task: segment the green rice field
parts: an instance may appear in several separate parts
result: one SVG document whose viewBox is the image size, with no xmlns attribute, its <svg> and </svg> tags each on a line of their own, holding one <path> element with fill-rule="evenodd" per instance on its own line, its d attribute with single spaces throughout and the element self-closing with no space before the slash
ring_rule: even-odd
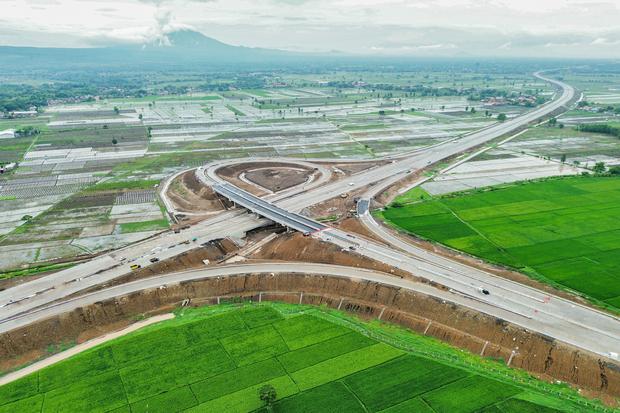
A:
<svg viewBox="0 0 620 413">
<path fill-rule="evenodd" d="M 448 195 L 420 201 L 419 197 L 404 197 L 381 213 L 385 219 L 398 227 L 427 239 L 433 240 L 493 262 L 507 265 L 518 269 L 533 277 L 577 292 L 608 308 L 619 311 L 620 305 L 620 179 L 608 177 L 573 177 L 534 182 L 513 184 L 465 193 Z"/>
<path fill-rule="evenodd" d="M 430 338 L 377 322 L 364 323 L 341 312 L 304 306 L 271 303 L 258 305 L 226 305 L 180 310 L 175 319 L 156 324 L 86 351 L 0 388 L 0 412 L 269 412 L 258 396 L 258 390 L 267 383 L 275 388 L 277 398 L 271 409 L 275 412 L 570 412 L 606 411 L 598 402 L 588 401 L 566 386 L 538 381 L 522 371 L 509 369 L 500 362 L 466 353 Z"/>
</svg>

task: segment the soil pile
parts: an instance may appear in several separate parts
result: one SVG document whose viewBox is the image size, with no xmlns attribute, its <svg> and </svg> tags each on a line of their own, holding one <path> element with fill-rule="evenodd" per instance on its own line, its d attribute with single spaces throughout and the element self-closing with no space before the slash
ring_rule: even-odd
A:
<svg viewBox="0 0 620 413">
<path fill-rule="evenodd" d="M 193 170 L 185 173 L 175 178 L 171 183 L 168 189 L 168 197 L 174 204 L 178 211 L 196 213 L 218 211 L 224 210 L 232 205 L 228 200 L 215 193 L 210 187 L 206 186 L 199 181 Z"/>
</svg>

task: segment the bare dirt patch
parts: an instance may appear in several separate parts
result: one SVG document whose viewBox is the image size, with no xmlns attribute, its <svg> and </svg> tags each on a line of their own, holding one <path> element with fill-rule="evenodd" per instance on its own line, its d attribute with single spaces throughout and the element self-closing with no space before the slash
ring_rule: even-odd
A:
<svg viewBox="0 0 620 413">
<path fill-rule="evenodd" d="M 309 180 L 313 173 L 313 171 L 303 168 L 273 167 L 268 168 L 259 168 L 250 170 L 245 173 L 245 178 L 250 181 L 273 192 L 278 192 L 304 183 Z"/>
<path fill-rule="evenodd" d="M 364 237 L 374 240 L 383 244 L 386 242 L 371 231 L 362 223 L 356 218 L 350 217 L 342 220 L 338 222 L 331 224 L 334 226 L 344 231 L 355 233 Z"/>
<path fill-rule="evenodd" d="M 167 194 L 168 198 L 172 201 L 175 207 L 178 211 L 196 213 L 205 212 L 222 211 L 232 205 L 229 201 L 218 195 L 209 187 L 202 184 L 197 178 L 194 171 L 191 170 L 175 178 L 170 184 Z"/>
<path fill-rule="evenodd" d="M 327 217 L 334 218 L 333 220 L 344 218 L 346 216 L 354 216 L 356 209 L 356 198 L 359 198 L 365 191 L 365 187 L 357 190 L 348 192 L 320 203 L 304 209 L 302 212 L 305 216 L 316 218 L 325 218 Z"/>
<path fill-rule="evenodd" d="M 268 191 L 262 190 L 255 185 L 242 181 L 239 177 L 243 172 L 273 168 L 298 169 L 306 169 L 297 164 L 282 162 L 245 162 L 232 165 L 228 165 L 217 169 L 217 175 L 237 186 L 257 196 L 263 196 L 268 194 Z M 271 190 L 267 185 L 263 187 Z M 285 189 L 284 187 L 279 190 Z"/>
</svg>

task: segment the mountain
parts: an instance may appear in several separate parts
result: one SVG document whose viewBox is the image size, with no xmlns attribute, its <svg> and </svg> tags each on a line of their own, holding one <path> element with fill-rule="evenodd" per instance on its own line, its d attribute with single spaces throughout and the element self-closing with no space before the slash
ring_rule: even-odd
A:
<svg viewBox="0 0 620 413">
<path fill-rule="evenodd" d="M 169 33 L 158 39 L 140 47 L 143 56 L 168 58 L 173 57 L 185 61 L 208 62 L 240 62 L 259 61 L 266 58 L 278 58 L 283 59 L 304 56 L 303 54 L 271 49 L 253 48 L 230 45 L 206 36 L 199 32 L 186 29 Z"/>
<path fill-rule="evenodd" d="M 219 67 L 233 65 L 274 65 L 309 59 L 306 54 L 269 49 L 243 47 L 230 45 L 206 36 L 196 31 L 184 29 L 169 33 L 156 40 L 140 45 L 125 45 L 95 48 L 45 48 L 0 46 L 0 68 L 7 69 L 11 68 L 19 69 L 25 66 L 63 69 L 116 68 L 155 65 L 167 67 L 194 65 L 203 65 Z"/>
<path fill-rule="evenodd" d="M 171 32 L 165 35 L 165 41 L 159 44 L 168 43 L 168 46 L 159 46 L 162 47 L 185 48 L 202 48 L 206 50 L 233 50 L 238 47 L 230 45 L 206 36 L 199 32 L 186 29 Z"/>
</svg>

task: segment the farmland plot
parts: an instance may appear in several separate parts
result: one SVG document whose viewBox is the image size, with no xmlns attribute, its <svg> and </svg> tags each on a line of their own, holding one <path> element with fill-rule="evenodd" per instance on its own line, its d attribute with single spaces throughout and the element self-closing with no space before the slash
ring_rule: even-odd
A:
<svg viewBox="0 0 620 413">
<path fill-rule="evenodd" d="M 24 264 L 39 263 L 69 259 L 80 255 L 94 253 L 143 239 L 169 227 L 156 198 L 155 190 L 150 189 L 124 190 L 115 190 L 116 187 L 131 187 L 130 181 L 122 183 L 104 183 L 72 196 L 53 199 L 59 202 L 54 206 L 47 204 L 18 209 L 4 215 L 0 222 L 0 229 L 6 234 L 0 242 L 0 258 L 4 257 L 1 262 L 0 269 L 6 271 Z M 55 176 L 54 180 L 48 179 L 49 185 L 56 183 Z M 14 201 L 0 201 L 0 208 L 6 203 Z M 32 216 L 27 220 L 23 219 L 25 215 Z M 12 248 L 4 251 L 1 246 Z M 57 186 L 47 186 L 52 189 Z"/>
<path fill-rule="evenodd" d="M 404 230 L 486 259 L 490 261 L 515 267 L 538 279 L 578 292 L 601 304 L 617 311 L 620 307 L 620 224 L 619 216 L 620 180 L 616 178 L 568 178 L 509 185 L 489 190 L 444 196 L 420 202 L 415 200 L 398 207 L 389 208 L 382 213 L 384 218 Z"/>
<path fill-rule="evenodd" d="M 529 130 L 515 139 L 500 147 L 515 153 L 524 152 L 530 154 L 540 155 L 558 160 L 564 155 L 568 164 L 572 164 L 576 162 L 581 166 L 592 166 L 599 161 L 603 161 L 607 164 L 620 164 L 620 140 L 612 136 L 578 131 L 571 127 L 558 128 L 538 127 Z M 564 122 L 563 118 L 559 118 L 558 122 Z"/>
<path fill-rule="evenodd" d="M 571 175 L 577 175 L 587 170 L 574 166 L 540 159 L 535 157 L 518 155 L 508 157 L 500 157 L 496 159 L 478 160 L 471 160 L 437 176 L 429 182 L 422 185 L 423 189 L 434 195 L 463 191 L 506 183 L 554 176 Z"/>
<path fill-rule="evenodd" d="M 485 362 L 479 359 L 481 369 L 476 374 L 454 364 L 463 354 L 456 350 L 447 350 L 445 361 L 435 360 L 411 353 L 367 337 L 375 329 L 351 317 L 348 326 L 358 326 L 359 331 L 340 325 L 343 315 L 314 308 L 277 304 L 239 307 L 223 306 L 185 310 L 174 319 L 148 327 L 81 353 L 0 388 L 0 412 L 80 412 L 85 411 L 180 412 L 267 412 L 257 394 L 263 385 L 273 385 L 277 396 L 273 412 L 452 412 L 497 411 L 513 411 L 584 412 L 580 405 L 557 396 L 545 396 L 528 388 L 528 384 L 483 375 Z M 406 333 L 427 349 L 438 345 L 431 339 Z M 312 339 L 305 340 L 303 333 L 306 329 Z"/>
</svg>

